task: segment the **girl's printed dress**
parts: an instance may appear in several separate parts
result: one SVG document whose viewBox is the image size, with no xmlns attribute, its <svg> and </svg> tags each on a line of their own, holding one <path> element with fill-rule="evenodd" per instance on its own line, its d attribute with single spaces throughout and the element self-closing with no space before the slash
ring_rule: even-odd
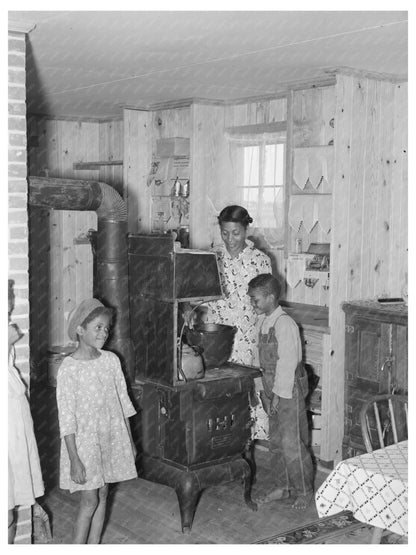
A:
<svg viewBox="0 0 416 555">
<path fill-rule="evenodd" d="M 64 359 L 58 372 L 57 381 L 57 397 L 61 444 L 60 477 L 60 487 L 71 491 L 97 489 L 108 483 L 123 481 L 137 477 L 132 446 L 125 418 L 137 414 L 128 396 L 125 380 L 118 357 L 112 352 L 100 350 L 100 357 L 92 360 L 77 360 L 69 356 Z M 64 437 L 74 433 L 78 455 L 85 467 L 87 480 L 85 484 L 78 484 L 72 481 L 70 475 L 70 463 Z"/>
<path fill-rule="evenodd" d="M 37 446 L 33 427 L 33 423 L 28 400 L 26 396 L 26 388 L 14 364 L 15 352 L 13 348 L 9 357 L 8 372 L 8 510 L 12 509 L 17 505 L 30 506 L 35 503 L 35 498 L 44 495 L 44 488 Z"/>
<path fill-rule="evenodd" d="M 241 364 L 252 365 L 257 347 L 258 336 L 256 330 L 257 315 L 252 308 L 248 294 L 248 284 L 251 279 L 262 273 L 272 273 L 271 263 L 269 257 L 255 247 L 252 241 L 246 240 L 247 245 L 237 257 L 232 258 L 223 244 L 216 249 L 221 283 L 224 295 L 224 299 L 207 303 L 207 309 L 206 322 L 224 324 L 236 327 L 236 331 L 233 348 L 230 360 Z M 253 431 L 253 439 L 267 439 L 268 417 L 264 411 L 258 397 L 258 403 L 256 407 L 252 407 L 251 411 L 254 422 Z"/>
</svg>

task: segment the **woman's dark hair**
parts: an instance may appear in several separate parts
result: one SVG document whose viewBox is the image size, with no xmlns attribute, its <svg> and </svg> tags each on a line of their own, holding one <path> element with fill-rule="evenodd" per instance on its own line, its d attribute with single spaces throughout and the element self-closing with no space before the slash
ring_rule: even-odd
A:
<svg viewBox="0 0 416 555">
<path fill-rule="evenodd" d="M 218 217 L 218 221 L 219 225 L 225 222 L 231 222 L 240 223 L 246 229 L 253 221 L 248 212 L 245 208 L 237 205 L 231 205 L 224 208 L 220 213 Z"/>
<path fill-rule="evenodd" d="M 108 316 L 109 318 L 109 325 L 111 325 L 114 314 L 114 312 L 112 308 L 104 307 L 97 307 L 88 315 L 80 325 L 85 329 L 87 325 L 97 317 L 103 315 Z"/>
<path fill-rule="evenodd" d="M 260 274 L 251 279 L 248 285 L 248 289 L 258 289 L 262 290 L 264 294 L 269 294 L 274 295 L 275 299 L 278 301 L 281 293 L 281 287 L 279 281 L 271 274 Z"/>
</svg>

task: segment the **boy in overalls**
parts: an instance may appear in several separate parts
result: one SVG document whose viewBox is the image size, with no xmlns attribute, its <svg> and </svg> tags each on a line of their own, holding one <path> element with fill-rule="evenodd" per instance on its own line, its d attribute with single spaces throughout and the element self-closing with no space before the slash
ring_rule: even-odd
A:
<svg viewBox="0 0 416 555">
<path fill-rule="evenodd" d="M 313 496 L 313 463 L 308 447 L 308 428 L 305 403 L 305 398 L 308 392 L 308 380 L 302 361 L 302 350 L 299 330 L 295 321 L 283 311 L 279 304 L 280 290 L 279 282 L 270 274 L 260 274 L 249 282 L 248 294 L 255 312 L 260 315 L 257 324 L 259 333 L 258 346 L 259 365 L 262 370 L 262 380 L 263 390 L 260 395 L 265 410 L 269 416 L 269 448 L 271 455 L 271 470 L 274 487 L 268 494 L 258 499 L 259 504 L 294 497 L 293 507 L 297 509 L 306 509 Z"/>
</svg>

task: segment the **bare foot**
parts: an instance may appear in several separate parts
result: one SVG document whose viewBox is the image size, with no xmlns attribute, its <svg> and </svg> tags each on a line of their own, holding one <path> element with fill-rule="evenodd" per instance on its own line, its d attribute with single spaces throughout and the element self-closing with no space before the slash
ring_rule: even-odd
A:
<svg viewBox="0 0 416 555">
<path fill-rule="evenodd" d="M 297 497 L 294 501 L 292 505 L 292 508 L 294 508 L 298 510 L 304 510 L 308 507 L 311 502 L 313 498 L 313 492 L 312 492 L 305 495 L 301 495 Z"/>
<path fill-rule="evenodd" d="M 263 504 L 279 500 L 281 500 L 289 498 L 289 491 L 284 489 L 278 488 L 276 488 L 268 493 L 268 494 L 262 496 L 258 498 L 257 503 L 259 504 Z"/>
</svg>

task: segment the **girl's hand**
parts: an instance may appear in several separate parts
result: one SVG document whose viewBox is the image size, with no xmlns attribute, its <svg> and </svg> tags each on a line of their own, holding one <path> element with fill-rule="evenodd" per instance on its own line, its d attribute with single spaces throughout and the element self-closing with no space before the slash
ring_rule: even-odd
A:
<svg viewBox="0 0 416 555">
<path fill-rule="evenodd" d="M 125 421 L 131 444 L 132 449 L 133 453 L 134 459 L 136 459 L 137 453 L 137 449 L 134 442 L 131 430 L 130 422 L 128 418 L 125 418 Z"/>
<path fill-rule="evenodd" d="M 133 440 L 131 440 L 132 449 L 134 458 L 135 460 L 137 456 L 137 449 L 135 445 Z"/>
<path fill-rule="evenodd" d="M 72 461 L 71 460 L 70 468 L 70 472 L 71 480 L 75 482 L 75 483 L 82 484 L 86 483 L 86 473 L 85 468 L 78 456 L 77 458 Z"/>
<path fill-rule="evenodd" d="M 8 327 L 8 342 L 9 346 L 10 346 L 17 342 L 23 335 L 23 334 L 20 330 L 17 324 L 10 323 Z"/>
<path fill-rule="evenodd" d="M 278 410 L 279 400 L 279 396 L 278 396 L 275 394 L 273 394 L 273 397 L 270 404 L 270 414 L 273 415 L 277 414 Z"/>
</svg>

